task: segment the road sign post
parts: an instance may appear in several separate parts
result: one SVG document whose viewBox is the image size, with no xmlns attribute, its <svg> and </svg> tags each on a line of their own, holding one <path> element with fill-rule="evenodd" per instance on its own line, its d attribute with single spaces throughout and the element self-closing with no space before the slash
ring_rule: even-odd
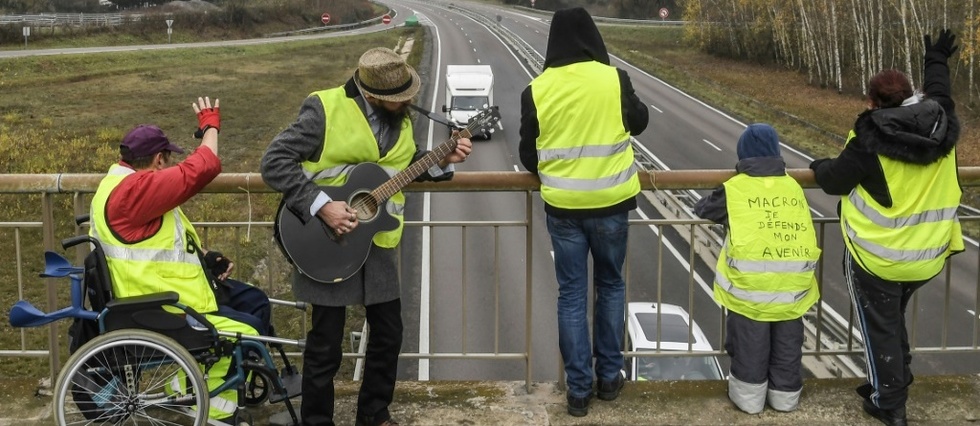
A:
<svg viewBox="0 0 980 426">
<path fill-rule="evenodd" d="M 325 25 L 329 24 L 331 18 L 329 13 L 323 13 L 321 16 L 321 22 Z"/>
<path fill-rule="evenodd" d="M 30 28 L 29 26 L 25 26 L 24 28 L 23 26 L 23 34 L 25 42 L 25 49 L 27 48 L 28 44 L 28 38 L 30 35 Z"/>
<path fill-rule="evenodd" d="M 167 19 L 166 21 L 167 25 L 168 43 L 168 44 L 172 42 L 172 37 L 171 39 L 172 31 L 172 25 L 174 21 L 173 19 Z"/>
</svg>

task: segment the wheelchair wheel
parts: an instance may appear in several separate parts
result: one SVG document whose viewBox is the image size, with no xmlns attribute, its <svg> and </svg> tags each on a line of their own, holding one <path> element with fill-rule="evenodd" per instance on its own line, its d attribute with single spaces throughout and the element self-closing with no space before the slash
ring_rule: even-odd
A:
<svg viewBox="0 0 980 426">
<path fill-rule="evenodd" d="M 246 383 L 245 396 L 245 404 L 248 406 L 258 406 L 262 404 L 268 399 L 270 383 L 269 379 L 262 373 L 258 371 L 249 371 L 248 373 L 249 377 Z"/>
<path fill-rule="evenodd" d="M 209 401 L 208 388 L 199 365 L 186 349 L 171 338 L 147 330 L 128 329 L 115 331 L 93 338 L 71 356 L 59 374 L 54 390 L 54 414 L 57 425 L 87 424 L 192 424 L 196 426 L 207 424 Z"/>
</svg>

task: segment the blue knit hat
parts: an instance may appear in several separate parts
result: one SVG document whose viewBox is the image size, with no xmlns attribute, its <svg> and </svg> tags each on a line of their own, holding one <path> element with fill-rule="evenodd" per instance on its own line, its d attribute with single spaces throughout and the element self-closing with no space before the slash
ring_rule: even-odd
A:
<svg viewBox="0 0 980 426">
<path fill-rule="evenodd" d="M 748 126 L 739 138 L 737 146 L 737 154 L 739 160 L 756 157 L 780 157 L 778 136 L 774 128 L 766 124 L 756 123 Z"/>
</svg>

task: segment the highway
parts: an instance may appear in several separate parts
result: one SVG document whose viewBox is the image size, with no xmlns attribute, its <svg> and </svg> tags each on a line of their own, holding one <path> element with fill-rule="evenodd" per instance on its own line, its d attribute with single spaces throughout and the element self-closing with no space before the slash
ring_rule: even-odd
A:
<svg viewBox="0 0 980 426">
<path fill-rule="evenodd" d="M 524 194 L 487 192 L 409 194 L 407 220 L 436 221 L 430 228 L 409 227 L 403 242 L 403 317 L 406 328 L 403 353 L 523 353 L 527 339 L 525 313 L 531 311 L 531 368 L 533 381 L 555 381 L 560 374 L 555 311 L 557 292 L 550 242 L 539 195 L 534 193 L 530 207 Z M 499 24 L 543 57 L 547 48 L 548 16 L 494 8 L 482 3 L 396 0 L 386 3 L 397 12 L 391 26 L 401 25 L 414 13 L 429 30 L 425 56 L 419 70 L 424 82 L 418 104 L 438 114 L 444 102 L 444 71 L 447 64 L 490 64 L 495 74 L 495 96 L 504 126 L 488 141 L 474 140 L 474 156 L 456 167 L 460 171 L 523 171 L 518 159 L 519 95 L 535 74 L 532 68 L 485 23 L 500 17 Z M 734 119 L 615 57 L 612 64 L 628 71 L 638 96 L 650 107 L 650 125 L 636 140 L 638 147 L 663 169 L 732 169 L 736 163 L 735 144 L 746 124 Z M 709 294 L 714 268 L 696 256 L 691 266 L 688 242 L 668 227 L 662 251 L 657 230 L 642 225 L 631 228 L 628 267 L 628 301 L 661 301 L 686 307 L 717 349 L 722 348 L 722 313 Z M 920 291 L 909 312 L 919 320 L 911 331 L 916 347 L 969 346 L 976 340 L 977 242 L 969 240 L 967 252 L 953 257 L 949 296 L 941 276 Z M 438 359 L 401 361 L 401 379 L 518 380 L 524 377 L 523 360 Z M 840 266 L 843 249 L 838 225 L 830 224 L 822 238 L 824 315 L 849 319 L 850 305 Z M 202 43 L 0 52 L 0 57 L 273 43 L 387 30 L 391 27 L 379 24 L 350 31 L 291 37 Z M 977 373 L 974 354 L 917 355 L 912 368 L 919 374 Z M 415 122 L 419 145 L 434 147 L 447 140 L 447 128 L 421 118 Z M 835 217 L 837 199 L 814 189 L 806 190 L 815 217 Z M 521 222 L 530 209 L 534 229 L 529 242 L 522 226 L 448 226 L 463 221 Z M 632 219 L 663 218 L 655 205 L 662 194 L 645 193 Z M 783 145 L 783 154 L 789 168 L 806 168 L 812 158 Z M 528 243 L 534 248 L 529 257 L 523 252 Z M 524 303 L 530 287 L 530 306 Z M 530 262 L 530 283 L 525 271 Z"/>
<path fill-rule="evenodd" d="M 502 229 L 497 256 L 491 255 L 492 230 L 470 229 L 462 248 L 459 230 L 433 230 L 430 251 L 441 258 L 435 260 L 421 320 L 429 334 L 417 340 L 432 352 L 485 352 L 519 350 L 524 341 L 524 261 L 532 262 L 532 371 L 534 380 L 554 380 L 559 372 L 555 323 L 555 302 L 557 295 L 550 246 L 540 199 L 534 196 L 532 258 L 523 259 L 523 231 Z M 475 141 L 475 155 L 457 170 L 468 171 L 522 170 L 518 159 L 519 95 L 533 77 L 533 71 L 507 47 L 484 20 L 472 19 L 473 12 L 490 19 L 519 37 L 543 57 L 547 47 L 548 16 L 491 8 L 484 4 L 392 1 L 399 15 L 415 13 L 431 30 L 433 52 L 427 61 L 429 82 L 419 103 L 437 112 L 445 102 L 443 72 L 447 64 L 491 64 L 495 74 L 495 94 L 505 128 L 490 141 Z M 650 106 L 650 126 L 635 139 L 666 169 L 732 169 L 736 162 L 735 143 L 746 125 L 651 75 L 615 58 L 612 64 L 628 71 L 639 98 Z M 628 264 L 628 301 L 654 301 L 659 291 L 664 302 L 687 306 L 716 349 L 721 348 L 721 311 L 709 295 L 714 268 L 696 257 L 693 283 L 689 283 L 688 244 L 683 238 L 666 238 L 670 246 L 660 254 L 656 230 L 638 225 L 631 230 Z M 967 252 L 954 257 L 951 270 L 952 288 L 948 311 L 942 308 L 946 302 L 942 276 L 920 291 L 908 312 L 919 319 L 911 333 L 916 347 L 940 347 L 945 329 L 947 347 L 972 345 L 978 246 L 971 239 Z M 427 219 L 439 221 L 489 220 L 521 220 L 526 208 L 523 195 L 492 193 L 450 194 L 432 193 Z M 520 379 L 522 371 L 516 361 L 436 360 L 421 363 L 420 372 L 408 365 L 407 375 L 436 379 Z M 850 317 L 850 304 L 840 266 L 843 247 L 838 225 L 830 224 L 825 228 L 823 270 L 824 318 L 837 317 L 846 322 Z M 915 358 L 914 370 L 921 374 L 975 373 L 971 354 L 941 355 L 923 354 Z M 825 195 L 818 188 L 806 190 L 815 218 L 835 217 L 838 197 Z M 788 168 L 806 168 L 812 158 L 784 144 L 783 153 Z M 643 201 L 632 219 L 662 218 L 652 204 Z M 437 144 L 445 139 L 445 129 L 435 124 L 431 142 Z M 405 294 L 405 300 L 422 300 L 421 296 Z M 465 255 L 465 280 L 462 272 L 461 255 Z M 403 292 L 415 290 L 403 282 Z M 494 324 L 499 324 L 500 335 L 494 334 Z M 420 350 L 406 346 L 406 353 Z M 663 270 L 656 268 L 662 258 Z"/>
</svg>

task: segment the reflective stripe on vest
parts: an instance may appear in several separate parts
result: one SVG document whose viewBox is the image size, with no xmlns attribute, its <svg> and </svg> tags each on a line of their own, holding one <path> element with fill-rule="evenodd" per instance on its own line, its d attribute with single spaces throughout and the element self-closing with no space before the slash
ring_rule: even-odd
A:
<svg viewBox="0 0 980 426">
<path fill-rule="evenodd" d="M 314 92 L 311 96 L 317 96 L 323 105 L 325 116 L 324 146 L 319 160 L 303 162 L 302 166 L 305 175 L 319 185 L 330 186 L 341 186 L 347 181 L 350 170 L 359 163 L 375 163 L 384 169 L 390 177 L 409 167 L 416 151 L 413 139 L 413 130 L 411 119 L 406 116 L 400 131 L 399 138 L 385 156 L 381 157 L 377 141 L 365 116 L 354 99 L 347 97 L 343 87 Z M 399 221 L 399 227 L 391 231 L 376 234 L 372 243 L 385 248 L 393 248 L 399 243 L 402 234 L 405 197 L 401 190 L 387 200 L 385 210 Z"/>
<path fill-rule="evenodd" d="M 781 321 L 799 318 L 819 299 L 815 273 L 821 251 L 816 244 L 816 237 L 808 205 L 801 187 L 790 176 L 755 177 L 739 174 L 724 183 L 729 221 L 728 233 L 716 266 L 714 293 L 715 299 L 728 309 L 756 321 Z"/>
<path fill-rule="evenodd" d="M 901 162 L 882 156 L 878 156 L 892 202 L 892 207 L 881 206 L 860 184 L 841 200 L 841 225 L 845 243 L 854 259 L 867 271 L 887 281 L 916 281 L 929 279 L 941 271 L 949 254 L 964 250 L 960 223 L 957 214 L 961 193 L 958 182 L 954 149 L 949 155 L 929 165 L 920 165 Z M 857 136 L 852 130 L 848 138 L 848 143 Z"/>
<path fill-rule="evenodd" d="M 616 68 L 597 62 L 591 61 L 549 68 L 531 82 L 532 91 L 540 131 L 536 143 L 542 199 L 550 205 L 565 209 L 593 209 L 615 205 L 634 196 L 639 192 L 640 186 L 634 165 L 634 155 L 630 142 L 630 136 L 623 124 L 619 76 Z"/>
<path fill-rule="evenodd" d="M 99 240 L 104 251 L 112 280 L 114 297 L 128 297 L 173 290 L 180 294 L 180 302 L 202 313 L 218 311 L 215 296 L 206 277 L 198 255 L 191 246 L 189 238 L 198 246 L 199 239 L 193 226 L 179 207 L 163 215 L 161 227 L 157 233 L 144 240 L 130 244 L 118 240 L 109 228 L 105 215 L 108 197 L 126 176 L 136 172 L 131 169 L 115 164 L 100 184 L 93 198 L 90 212 L 92 224 L 90 235 Z"/>
</svg>

